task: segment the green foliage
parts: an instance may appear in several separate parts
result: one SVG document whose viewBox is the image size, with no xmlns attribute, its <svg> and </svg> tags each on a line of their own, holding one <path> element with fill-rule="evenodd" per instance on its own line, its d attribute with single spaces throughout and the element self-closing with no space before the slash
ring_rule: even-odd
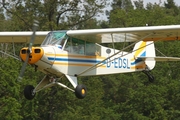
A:
<svg viewBox="0 0 180 120">
<path fill-rule="evenodd" d="M 1 111 L 0 112 L 0 117 L 6 119 L 19 119 L 23 117 L 19 114 L 21 106 L 20 102 L 18 101 L 19 99 L 19 94 L 20 86 L 17 82 L 16 80 L 17 76 L 16 76 L 18 71 L 16 69 L 18 66 L 14 60 L 10 59 L 6 59 L 1 58 L 0 61 L 0 63 L 4 63 L 0 65 L 0 74 L 1 72 L 0 79 L 1 79 L 0 84 L 1 84 L 0 91 L 1 91 L 0 104 Z"/>
<path fill-rule="evenodd" d="M 87 97 L 82 100 L 77 99 L 73 93 L 58 86 L 55 86 L 37 93 L 35 98 L 31 101 L 26 100 L 23 95 L 24 85 L 31 84 L 35 86 L 43 77 L 45 75 L 38 71 L 34 73 L 34 68 L 28 65 L 22 82 L 17 82 L 17 78 L 22 64 L 21 62 L 10 58 L 2 53 L 0 60 L 0 80 L 0 118 L 4 119 L 27 120 L 34 120 L 47 119 L 45 120 L 62 119 L 67 120 L 72 119 L 77 120 L 81 119 L 92 120 L 116 120 L 120 119 L 125 120 L 133 119 L 142 120 L 176 120 L 180 119 L 180 85 L 179 62 L 169 62 L 157 63 L 155 69 L 151 73 L 155 76 L 155 81 L 152 83 L 149 82 L 147 76 L 142 73 L 134 73 L 110 75 L 87 77 L 79 77 L 78 79 L 80 84 L 86 84 L 88 91 Z M 67 29 L 75 28 L 80 29 L 100 28 L 121 27 L 153 25 L 158 25 L 179 24 L 180 19 L 179 14 L 180 14 L 179 7 L 175 4 L 173 0 L 167 0 L 163 7 L 158 4 L 154 4 L 148 3 L 145 8 L 141 0 L 135 2 L 135 7 L 134 8 L 130 0 L 114 0 L 112 4 L 112 9 L 109 13 L 109 21 L 97 21 L 94 17 L 104 6 L 106 2 L 98 3 L 93 0 L 86 0 L 84 4 L 82 4 L 84 13 L 78 7 L 80 1 L 76 0 L 72 1 L 66 0 L 59 1 L 51 0 L 41 1 L 37 0 L 31 1 L 32 0 L 20 1 L 12 0 L 11 2 L 7 3 L 0 2 L 0 31 L 13 30 L 22 31 L 31 29 L 33 19 L 38 19 L 40 23 L 40 30 Z M 161 52 L 168 56 L 180 57 L 179 41 L 171 41 L 169 42 L 158 42 L 154 44 Z M 14 49 L 11 44 L 1 44 L 1 49 L 8 53 Z M 25 45 L 23 44 L 18 44 L 14 46 L 16 49 L 15 54 L 18 55 L 19 49 Z M 64 77 L 62 81 L 68 86 L 72 86 Z M 122 48 L 125 44 L 117 44 L 115 48 Z M 6 9 L 6 15 L 2 14 L 4 9 Z M 157 51 L 158 57 L 163 55 Z"/>
<path fill-rule="evenodd" d="M 30 31 L 32 27 L 33 21 L 35 19 L 39 21 L 39 28 L 42 30 L 52 30 L 61 29 L 78 28 L 80 23 L 81 24 L 92 18 L 98 14 L 100 12 L 102 12 L 102 10 L 105 6 L 107 1 L 105 0 L 104 0 L 97 2 L 94 0 L 87 0 L 83 1 L 83 5 L 81 0 L 63 0 L 59 1 L 55 0 L 41 0 L 43 1 L 35 0 L 10 0 L 9 2 L 5 1 L 1 2 L 3 8 L 5 9 L 8 16 L 12 20 L 12 24 L 13 30 L 21 31 L 24 30 Z"/>
</svg>

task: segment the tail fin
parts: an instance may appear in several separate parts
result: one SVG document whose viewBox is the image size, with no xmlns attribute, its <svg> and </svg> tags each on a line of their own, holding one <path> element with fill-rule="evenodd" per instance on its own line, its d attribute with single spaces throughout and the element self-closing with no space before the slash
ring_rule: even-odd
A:
<svg viewBox="0 0 180 120">
<path fill-rule="evenodd" d="M 133 51 L 134 56 L 135 60 L 134 63 L 145 62 L 145 63 L 148 67 L 150 70 L 154 68 L 155 67 L 155 63 L 154 59 L 153 61 L 143 61 L 139 59 L 136 58 L 141 57 L 155 57 L 156 55 L 155 56 L 155 51 L 154 42 L 152 41 L 141 41 L 137 43 L 136 43 L 134 48 Z"/>
</svg>

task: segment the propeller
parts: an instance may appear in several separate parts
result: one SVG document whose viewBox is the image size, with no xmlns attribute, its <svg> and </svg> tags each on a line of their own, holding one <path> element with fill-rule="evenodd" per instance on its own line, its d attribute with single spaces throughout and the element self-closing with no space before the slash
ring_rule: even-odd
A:
<svg viewBox="0 0 180 120">
<path fill-rule="evenodd" d="M 38 21 L 34 20 L 33 27 L 33 35 L 32 33 L 30 41 L 26 54 L 26 59 L 23 64 L 21 68 L 21 69 L 20 73 L 18 77 L 18 81 L 21 81 L 23 77 L 25 71 L 29 58 L 29 57 L 32 52 L 32 48 L 35 38 L 35 34 L 38 27 L 38 23 L 40 23 Z"/>
</svg>

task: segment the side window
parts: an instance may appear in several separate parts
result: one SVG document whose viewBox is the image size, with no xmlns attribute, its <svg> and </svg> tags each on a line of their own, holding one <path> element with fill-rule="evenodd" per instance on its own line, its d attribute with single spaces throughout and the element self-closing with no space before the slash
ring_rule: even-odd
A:
<svg viewBox="0 0 180 120">
<path fill-rule="evenodd" d="M 73 38 L 69 38 L 66 44 L 65 49 L 67 51 L 74 54 L 80 54 L 84 55 L 85 51 L 84 47 L 85 49 L 85 41 L 80 40 Z"/>
<path fill-rule="evenodd" d="M 97 44 L 88 42 L 83 40 L 80 40 L 75 38 L 71 38 L 69 37 L 66 42 L 65 45 L 64 50 L 68 51 L 69 53 L 76 54 L 84 55 L 95 56 L 101 56 L 101 46 Z M 63 44 L 63 39 L 62 42 Z"/>
<path fill-rule="evenodd" d="M 96 50 L 95 55 L 97 56 L 101 56 L 101 45 L 100 47 L 97 43 L 96 45 Z"/>
<path fill-rule="evenodd" d="M 101 48 L 98 44 L 87 42 L 83 40 L 81 40 L 74 38 L 68 38 L 68 39 L 64 48 L 64 50 L 68 51 L 70 53 L 83 55 L 96 56 L 101 56 Z"/>
<path fill-rule="evenodd" d="M 98 45 L 94 43 L 88 43 L 87 41 L 86 45 L 85 49 L 86 47 L 85 51 L 86 55 L 97 56 L 101 56 L 101 47 Z"/>
<path fill-rule="evenodd" d="M 68 51 L 68 52 L 72 53 L 72 42 L 71 38 L 68 38 L 68 39 L 65 46 L 64 50 Z"/>
<path fill-rule="evenodd" d="M 93 43 L 86 43 L 86 48 L 85 52 L 86 50 L 86 55 L 93 55 L 94 57 L 96 49 L 95 47 L 95 44 Z"/>
<path fill-rule="evenodd" d="M 72 39 L 72 43 L 73 53 L 81 54 L 84 55 L 84 46 L 85 48 L 84 44 L 85 46 L 85 41 L 80 40 L 76 39 Z"/>
</svg>

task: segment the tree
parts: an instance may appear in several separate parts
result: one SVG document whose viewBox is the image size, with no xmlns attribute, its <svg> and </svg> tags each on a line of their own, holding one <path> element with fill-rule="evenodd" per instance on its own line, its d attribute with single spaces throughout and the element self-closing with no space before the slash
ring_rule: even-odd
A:
<svg viewBox="0 0 180 120">
<path fill-rule="evenodd" d="M 131 0 L 113 0 L 112 7 L 113 10 L 118 9 L 123 9 L 127 11 L 134 8 L 133 7 Z"/>
<path fill-rule="evenodd" d="M 2 1 L 1 4 L 3 7 L 7 12 L 9 16 L 8 17 L 12 19 L 14 22 L 14 26 L 18 25 L 15 30 L 31 30 L 31 26 L 33 22 L 34 19 L 37 19 L 39 21 L 39 25 L 41 30 L 45 30 L 64 29 L 77 28 L 79 24 L 88 20 L 96 16 L 106 4 L 106 1 L 101 1 L 97 2 L 94 0 L 65 0 L 61 1 L 53 0 L 46 0 L 42 1 L 36 0 L 33 1 L 29 0 L 24 1 L 22 0 L 18 0 L 9 2 Z"/>
<path fill-rule="evenodd" d="M 174 0 L 167 0 L 167 4 L 165 1 L 164 4 L 167 9 L 167 14 L 170 14 L 176 16 L 179 14 L 179 9 L 178 8 L 175 4 Z"/>
<path fill-rule="evenodd" d="M 1 84 L 0 89 L 1 93 L 0 98 L 0 106 L 1 110 L 0 113 L 0 117 L 6 119 L 21 119 L 22 117 L 20 113 L 19 114 L 21 106 L 21 105 L 19 101 L 18 101 L 20 97 L 19 98 L 20 84 L 16 81 L 17 75 L 16 77 L 18 70 L 19 65 L 18 67 L 17 61 L 14 60 L 9 58 L 10 59 L 5 58 L 1 58 L 0 61 L 0 62 L 4 64 L 1 64 L 0 67 L 0 74 L 1 72 L 0 80 L 1 78 L 0 83 Z"/>
<path fill-rule="evenodd" d="M 137 0 L 139 1 L 134 1 L 134 2 L 136 9 L 144 9 L 144 7 L 143 0 Z"/>
<path fill-rule="evenodd" d="M 149 82 L 147 76 L 141 72 L 133 73 L 87 77 L 79 77 L 77 82 L 87 84 L 88 92 L 87 97 L 82 100 L 77 99 L 73 93 L 58 86 L 43 90 L 37 93 L 35 98 L 31 101 L 26 100 L 23 95 L 23 90 L 25 85 L 28 84 L 36 85 L 45 75 L 40 72 L 35 72 L 33 67 L 27 65 L 23 81 L 19 83 L 16 80 L 22 65 L 18 60 L 11 59 L 3 55 L 0 59 L 1 64 L 0 67 L 1 78 L 0 95 L 0 117 L 6 119 L 44 119 L 48 120 L 57 119 L 103 119 L 107 120 L 112 119 L 151 119 L 155 120 L 164 119 L 179 119 L 180 113 L 180 91 L 179 72 L 178 74 L 180 63 L 178 62 L 168 62 L 156 63 L 156 66 L 152 72 L 156 80 L 152 83 Z M 94 18 L 90 17 L 93 13 L 88 15 L 91 6 L 96 6 L 91 0 L 85 2 L 84 6 L 87 11 L 86 11 L 81 15 L 78 6 L 80 1 L 49 1 L 47 0 L 42 2 L 36 1 L 20 1 L 20 0 L 10 4 L 3 2 L 0 5 L 7 9 L 7 19 L 4 17 L 0 18 L 6 25 L 0 27 L 1 30 L 31 30 L 31 23 L 34 18 L 38 19 L 40 22 L 40 30 L 75 28 L 79 29 L 94 28 L 98 28 L 138 26 L 145 26 L 145 24 L 154 25 L 179 24 L 179 17 L 175 14 L 170 14 L 174 8 L 175 3 L 168 1 L 167 6 L 161 6 L 157 4 L 149 4 L 144 8 L 139 0 L 136 4 L 136 8 L 133 8 L 131 1 L 119 0 L 113 1 L 113 8 L 110 12 L 109 21 L 98 21 Z M 168 56 L 175 56 L 179 57 L 179 41 L 164 41 L 159 42 L 155 42 L 157 52 L 157 56 L 162 56 L 161 52 Z M 68 86 L 72 86 L 65 77 L 61 80 Z M 115 48 L 121 49 L 125 44 L 117 43 Z M 15 46 L 17 50 L 23 44 Z M 8 45 L 8 50 L 14 49 L 9 47 Z M 71 11 L 70 7 L 74 6 Z M 57 18 L 59 14 L 61 18 Z M 179 15 L 179 9 L 177 12 Z M 3 48 L 6 49 L 5 45 Z"/>
</svg>

